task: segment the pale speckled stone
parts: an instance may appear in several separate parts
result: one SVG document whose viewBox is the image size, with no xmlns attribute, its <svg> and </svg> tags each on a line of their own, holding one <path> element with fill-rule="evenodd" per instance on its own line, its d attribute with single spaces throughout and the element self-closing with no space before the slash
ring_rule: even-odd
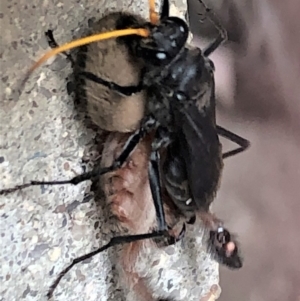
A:
<svg viewBox="0 0 300 301">
<path fill-rule="evenodd" d="M 48 254 L 50 261 L 55 262 L 56 262 L 61 255 L 61 248 L 57 247 L 54 248 L 50 250 L 49 250 Z"/>
<path fill-rule="evenodd" d="M 34 179 L 60 179 L 74 176 L 74 171 L 78 173 L 82 172 L 80 161 L 85 151 L 92 142 L 94 132 L 85 128 L 75 116 L 73 101 L 67 94 L 65 79 L 72 70 L 63 57 L 53 58 L 35 72 L 26 84 L 23 94 L 19 97 L 15 90 L 28 67 L 42 54 L 48 49 L 43 32 L 52 28 L 58 42 L 63 43 L 81 35 L 81 26 L 86 26 L 88 18 L 98 18 L 110 10 L 119 10 L 124 9 L 147 16 L 147 1 L 136 1 L 128 0 L 116 1 L 70 0 L 66 2 L 52 1 L 30 1 L 20 0 L 14 3 L 8 0 L 2 0 L 0 12 L 4 17 L 0 19 L 1 37 L 0 51 L 1 59 L 1 72 L 0 89 L 1 99 L 0 122 L 0 188 L 6 187 Z M 0 276 L 1 282 L 0 291 L 1 301 L 29 300 L 34 301 L 46 300 L 46 292 L 60 271 L 70 263 L 72 259 L 86 253 L 106 243 L 112 235 L 114 225 L 101 202 L 84 201 L 85 194 L 89 193 L 90 181 L 76 186 L 46 187 L 33 187 L 0 199 L 0 228 L 1 240 L 0 257 L 1 263 Z M 218 268 L 216 262 L 210 261 L 202 246 L 202 236 L 196 228 L 187 230 L 186 244 L 190 249 L 199 246 L 192 254 L 181 244 L 148 254 L 149 258 L 157 258 L 159 263 L 155 268 L 153 273 L 158 280 L 151 285 L 167 292 L 178 293 L 188 301 L 198 300 L 196 296 L 190 295 L 197 282 L 191 282 L 194 266 L 202 267 L 196 279 L 202 279 L 200 290 L 209 292 L 212 285 L 218 284 Z M 111 250 L 77 266 L 64 277 L 57 289 L 54 300 L 117 301 L 124 301 L 123 291 L 118 285 L 116 272 L 113 268 L 115 263 L 115 251 Z M 185 5 L 184 0 L 177 0 L 179 11 L 184 13 Z M 142 274 L 149 266 L 141 259 L 140 264 Z M 66 161 L 69 165 L 69 170 L 64 169 Z"/>
</svg>

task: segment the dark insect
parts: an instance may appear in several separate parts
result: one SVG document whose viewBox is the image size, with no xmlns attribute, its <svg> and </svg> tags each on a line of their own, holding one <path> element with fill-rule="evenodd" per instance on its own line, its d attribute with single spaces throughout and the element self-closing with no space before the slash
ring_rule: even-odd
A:
<svg viewBox="0 0 300 301">
<path fill-rule="evenodd" d="M 148 170 L 149 180 L 157 217 L 157 229 L 150 233 L 115 237 L 106 245 L 97 250 L 76 259 L 61 273 L 48 292 L 49 298 L 61 279 L 74 265 L 115 245 L 151 238 L 166 237 L 173 241 L 179 238 L 171 236 L 165 217 L 162 196 L 162 188 L 166 189 L 178 211 L 186 218 L 187 223 L 193 224 L 196 218 L 201 218 L 209 232 L 208 249 L 218 262 L 234 269 L 243 267 L 237 241 L 233 237 L 228 230 L 223 227 L 222 222 L 209 211 L 210 206 L 214 199 L 219 186 L 224 159 L 244 151 L 249 145 L 248 141 L 216 124 L 215 101 L 214 64 L 208 57 L 226 38 L 226 32 L 210 18 L 219 31 L 219 36 L 203 51 L 196 47 L 187 46 L 189 29 L 185 21 L 179 18 L 169 16 L 169 1 L 164 0 L 159 21 L 152 17 L 151 22 L 144 22 L 132 15 L 120 13 L 116 29 L 140 29 L 139 33 L 133 31 L 126 35 L 117 37 L 117 42 L 127 49 L 130 57 L 141 62 L 142 70 L 139 83 L 129 86 L 123 86 L 100 77 L 86 69 L 80 70 L 80 76 L 87 82 L 97 83 L 122 96 L 130 96 L 144 91 L 146 101 L 140 125 L 133 124 L 132 128 L 138 127 L 130 136 L 125 144 L 121 153 L 112 165 L 104 168 L 96 167 L 92 171 L 76 176 L 70 180 L 43 182 L 45 181 L 35 181 L 8 189 L 1 190 L 0 194 L 7 194 L 34 185 L 52 185 L 71 184 L 76 185 L 81 182 L 116 170 L 123 166 L 130 155 L 145 136 L 153 134 Z M 219 140 L 219 135 L 238 144 L 238 148 L 222 154 L 222 147 Z M 50 45 L 57 46 L 50 32 L 47 33 Z M 57 47 L 52 54 L 60 53 L 70 48 Z M 184 225 L 181 236 L 184 234 Z"/>
</svg>

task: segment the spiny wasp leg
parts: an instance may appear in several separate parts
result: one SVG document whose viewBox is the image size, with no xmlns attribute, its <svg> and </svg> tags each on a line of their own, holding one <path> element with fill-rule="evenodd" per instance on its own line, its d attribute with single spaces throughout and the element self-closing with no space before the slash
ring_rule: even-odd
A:
<svg viewBox="0 0 300 301">
<path fill-rule="evenodd" d="M 71 264 L 66 267 L 63 271 L 61 271 L 59 275 L 49 289 L 48 293 L 47 294 L 47 298 L 50 299 L 53 295 L 53 293 L 55 289 L 58 285 L 65 274 L 69 272 L 75 265 L 96 255 L 114 246 L 137 241 L 141 240 L 157 238 L 157 237 L 168 236 L 168 232 L 166 231 L 155 231 L 151 233 L 150 233 L 135 235 L 121 236 L 113 237 L 109 242 L 109 243 L 96 250 L 84 255 L 77 258 L 73 260 Z"/>
<path fill-rule="evenodd" d="M 222 155 L 223 159 L 233 156 L 244 151 L 250 147 L 250 143 L 249 141 L 222 127 L 218 125 L 217 126 L 217 131 L 218 135 L 219 135 L 241 146 L 233 150 L 227 152 Z"/>
<path fill-rule="evenodd" d="M 203 54 L 206 58 L 207 57 L 217 49 L 221 44 L 227 40 L 227 32 L 217 20 L 215 17 L 215 15 L 210 8 L 207 7 L 205 3 L 201 0 L 199 0 L 199 1 L 205 9 L 206 14 L 209 14 L 209 16 L 208 16 L 211 22 L 219 32 L 219 34 L 217 38 L 208 46 L 203 50 Z"/>
<path fill-rule="evenodd" d="M 32 181 L 28 183 L 21 185 L 16 186 L 12 188 L 0 190 L 0 195 L 4 195 L 26 188 L 30 186 L 43 185 L 56 185 L 71 184 L 76 185 L 82 182 L 90 179 L 94 177 L 98 177 L 106 173 L 111 172 L 121 167 L 125 162 L 129 156 L 134 150 L 143 137 L 153 129 L 156 125 L 156 121 L 151 117 L 147 117 L 140 128 L 133 133 L 128 139 L 123 148 L 121 153 L 111 166 L 102 168 L 103 167 L 95 167 L 92 171 L 78 175 L 73 178 L 69 180 L 55 181 Z"/>
<path fill-rule="evenodd" d="M 127 86 L 121 86 L 113 82 L 109 81 L 107 81 L 101 78 L 90 72 L 80 72 L 79 75 L 87 79 L 99 84 L 103 85 L 116 92 L 125 96 L 130 96 L 136 93 L 141 92 L 143 88 L 142 83 L 141 81 L 139 85 Z"/>
<path fill-rule="evenodd" d="M 153 200 L 156 212 L 157 221 L 158 225 L 158 231 L 173 230 L 166 224 L 165 214 L 163 206 L 162 195 L 161 187 L 162 187 L 160 171 L 160 160 L 159 149 L 163 147 L 167 147 L 171 140 L 168 132 L 161 127 L 159 127 L 156 132 L 156 135 L 152 143 L 152 150 L 150 156 L 148 171 L 150 187 Z M 184 223 L 182 229 L 178 236 L 174 236 L 169 233 L 167 236 L 169 245 L 174 244 L 183 238 L 186 231 L 186 227 Z"/>
<path fill-rule="evenodd" d="M 226 31 L 225 30 L 223 31 L 222 29 L 222 31 L 214 41 L 203 51 L 203 55 L 206 57 L 207 57 L 217 49 L 222 43 L 226 41 L 227 37 Z"/>
<path fill-rule="evenodd" d="M 167 230 L 168 228 L 167 223 L 166 225 L 165 215 L 163 207 L 161 186 L 162 186 L 161 180 L 160 169 L 160 160 L 159 149 L 166 147 L 170 142 L 170 136 L 167 130 L 162 127 L 158 127 L 155 136 L 154 140 L 152 141 L 150 158 L 148 167 L 148 171 L 150 186 L 151 191 L 156 212 L 158 225 L 158 230 Z"/>
<path fill-rule="evenodd" d="M 59 47 L 59 45 L 56 41 L 53 35 L 53 31 L 51 30 L 49 30 L 45 32 L 45 34 L 49 47 L 53 49 Z M 69 53 L 65 52 L 62 52 L 62 53 L 71 63 L 73 67 L 75 63 L 72 57 Z"/>
<path fill-rule="evenodd" d="M 161 230 L 166 230 L 167 228 L 163 206 L 161 189 L 161 185 L 159 167 L 159 155 L 157 150 L 154 150 L 151 152 L 149 166 L 148 170 L 150 186 L 153 200 L 156 212 L 158 225 L 158 229 Z"/>
<path fill-rule="evenodd" d="M 161 20 L 165 18 L 169 17 L 169 10 L 170 12 L 169 5 L 169 1 L 163 1 L 161 10 L 160 15 L 160 20 Z"/>
</svg>

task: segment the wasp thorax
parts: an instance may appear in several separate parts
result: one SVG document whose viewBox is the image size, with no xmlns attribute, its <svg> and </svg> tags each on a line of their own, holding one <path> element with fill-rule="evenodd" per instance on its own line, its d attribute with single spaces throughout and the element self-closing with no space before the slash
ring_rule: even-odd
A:
<svg viewBox="0 0 300 301">
<path fill-rule="evenodd" d="M 185 48 L 177 58 L 172 61 L 165 77 L 166 86 L 172 88 L 173 93 L 178 101 L 183 102 L 188 99 L 189 100 L 195 100 L 199 98 L 199 93 L 203 93 L 202 84 L 203 82 L 207 82 L 210 84 L 211 80 L 210 71 L 206 69 L 205 63 L 205 59 L 202 54 L 201 50 L 197 48 L 193 49 Z"/>
</svg>

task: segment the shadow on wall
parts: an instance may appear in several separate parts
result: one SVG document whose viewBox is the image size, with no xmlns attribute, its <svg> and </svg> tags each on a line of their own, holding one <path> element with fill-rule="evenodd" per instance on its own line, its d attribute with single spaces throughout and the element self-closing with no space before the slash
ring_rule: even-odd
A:
<svg viewBox="0 0 300 301">
<path fill-rule="evenodd" d="M 216 75 L 218 106 L 218 123 L 250 140 L 253 144 L 249 151 L 231 159 L 225 161 L 224 176 L 214 209 L 219 214 L 225 217 L 226 222 L 239 236 L 245 260 L 245 268 L 236 272 L 221 269 L 221 283 L 223 291 L 220 301 L 272 301 L 277 300 L 300 301 L 300 263 L 299 259 L 300 239 L 299 231 L 300 193 L 300 83 L 300 20 L 298 16 L 300 9 L 300 2 L 296 0 L 281 1 L 277 0 L 254 0 L 250 1 L 230 0 L 205 0 L 206 4 L 213 9 L 217 16 L 228 31 L 229 41 L 211 57 L 216 64 Z M 203 36 L 208 38 L 205 43 L 218 34 L 207 20 L 200 22 L 204 15 L 199 15 L 203 10 L 197 0 L 191 0 L 189 4 L 191 28 L 195 36 L 194 40 L 197 45 L 204 46 Z M 232 146 L 225 144 L 224 148 Z"/>
</svg>

